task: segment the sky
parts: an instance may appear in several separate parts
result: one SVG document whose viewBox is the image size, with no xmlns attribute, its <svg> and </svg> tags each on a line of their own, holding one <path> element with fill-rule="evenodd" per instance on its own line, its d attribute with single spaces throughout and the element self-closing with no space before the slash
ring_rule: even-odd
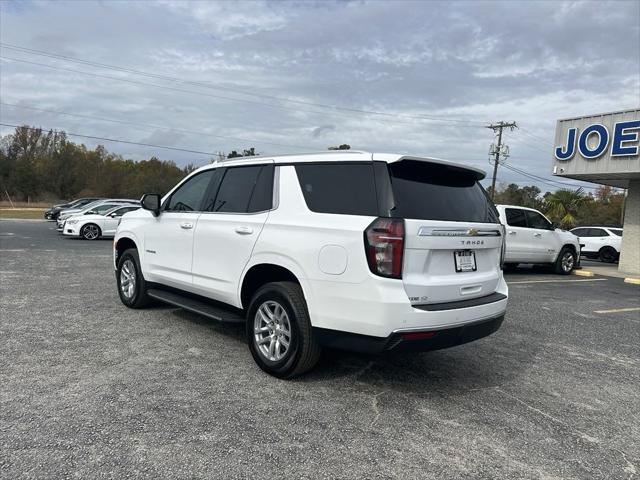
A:
<svg viewBox="0 0 640 480">
<path fill-rule="evenodd" d="M 640 107 L 640 1 L 503 2 L 361 1 L 288 2 L 284 1 L 222 2 L 156 1 L 0 1 L 0 123 L 33 125 L 85 135 L 157 145 L 153 147 L 76 137 L 72 139 L 91 147 L 102 143 L 109 151 L 137 160 L 154 156 L 184 164 L 206 165 L 216 153 L 252 147 L 266 155 L 324 150 L 346 142 L 355 149 L 437 157 L 469 164 L 491 172 L 487 151 L 496 138 L 488 123 L 514 120 L 520 128 L 503 134 L 510 151 L 507 163 L 536 176 L 550 178 L 555 124 L 561 118 Z M 536 184 L 544 191 L 557 187 L 504 168 L 499 168 L 498 183 Z M 0 126 L 0 134 L 8 134 L 14 129 Z"/>
</svg>

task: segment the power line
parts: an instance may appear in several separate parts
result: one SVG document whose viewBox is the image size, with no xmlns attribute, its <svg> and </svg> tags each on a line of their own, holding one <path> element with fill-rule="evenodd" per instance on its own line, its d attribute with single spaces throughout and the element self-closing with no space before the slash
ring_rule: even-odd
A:
<svg viewBox="0 0 640 480">
<path fill-rule="evenodd" d="M 216 153 L 200 151 L 177 147 L 164 146 L 160 145 L 138 142 L 108 138 L 104 137 L 87 135 L 62 131 L 59 133 L 64 133 L 68 136 L 99 140 L 134 145 L 151 147 L 184 152 L 212 156 L 216 155 Z M 24 128 L 31 131 L 40 130 L 50 130 L 56 132 L 59 132 L 53 129 L 39 128 L 3 123 L 0 123 L 0 126 L 3 126 L 17 128 Z"/>
<path fill-rule="evenodd" d="M 253 144 L 263 144 L 297 149 L 301 148 L 306 150 L 314 148 L 307 146 L 303 146 L 291 144 L 285 144 L 228 136 L 217 135 L 202 131 L 198 131 L 191 129 L 183 129 L 151 124 L 139 123 L 83 114 L 79 114 L 62 111 L 51 110 L 22 105 L 18 105 L 4 102 L 0 102 L 0 105 L 10 106 L 10 107 L 68 116 L 95 120 L 127 125 L 139 126 L 152 129 L 160 129 L 190 134 L 200 135 Z"/>
<path fill-rule="evenodd" d="M 196 86 L 204 88 L 223 90 L 244 95 L 270 99 L 276 101 L 323 108 L 350 113 L 382 116 L 390 118 L 405 118 L 415 120 L 425 120 L 434 122 L 453 123 L 481 126 L 482 122 L 463 119 L 447 118 L 443 116 L 421 114 L 417 115 L 412 115 L 353 108 L 285 98 L 279 96 L 255 93 L 218 85 L 214 85 L 202 82 L 191 81 L 169 76 L 151 73 L 124 67 L 96 62 L 19 46 L 0 42 L 0 46 L 17 52 L 41 56 L 110 70 L 131 73 L 141 76 Z M 234 101 L 243 101 L 275 107 L 280 106 L 246 100 L 217 96 L 217 98 L 224 98 Z M 31 62 L 36 65 L 44 66 L 48 65 Z M 9 57 L 2 57 L 18 61 L 22 61 Z M 313 111 L 311 113 L 327 113 Z M 78 71 L 76 73 L 89 73 Z"/>
<path fill-rule="evenodd" d="M 570 183 L 558 181 L 548 178 L 541 177 L 519 169 L 503 161 L 503 166 L 508 169 L 512 171 L 520 174 L 525 176 L 529 178 L 543 183 L 553 187 L 558 188 L 563 186 L 567 186 L 586 189 L 597 190 L 599 187 L 594 187 L 588 186 L 578 185 Z"/>
</svg>

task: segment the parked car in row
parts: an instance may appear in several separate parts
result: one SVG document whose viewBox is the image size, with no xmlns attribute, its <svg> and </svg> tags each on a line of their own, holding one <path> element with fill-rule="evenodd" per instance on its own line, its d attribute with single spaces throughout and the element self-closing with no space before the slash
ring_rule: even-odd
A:
<svg viewBox="0 0 640 480">
<path fill-rule="evenodd" d="M 579 237 L 579 241 L 581 246 L 581 254 L 586 257 L 592 259 L 599 259 L 604 262 L 609 263 L 615 263 L 619 258 L 621 249 L 623 229 L 619 228 L 596 226 L 585 226 L 572 229 L 571 232 Z"/>
<path fill-rule="evenodd" d="M 74 209 L 69 209 L 61 211 L 57 220 L 57 230 L 62 231 L 64 223 L 67 219 L 73 216 L 100 213 L 105 212 L 116 206 L 123 204 L 139 204 L 139 200 L 129 199 L 102 199 L 90 203 L 80 208 Z"/>
<path fill-rule="evenodd" d="M 580 243 L 577 236 L 572 233 L 559 229 L 540 212 L 534 209 L 510 205 L 496 205 L 500 218 L 501 223 L 505 226 L 506 232 L 505 239 L 506 243 L 505 266 L 514 267 L 521 263 L 551 265 L 556 273 L 567 275 L 580 263 Z"/>
<path fill-rule="evenodd" d="M 122 204 L 115 207 L 111 204 L 111 208 L 103 213 L 90 213 L 82 215 L 73 216 L 65 220 L 62 233 L 66 236 L 80 237 L 86 240 L 95 240 L 101 238 L 108 238 L 114 236 L 122 215 L 129 212 L 140 208 L 139 202 L 136 204 Z"/>
<path fill-rule="evenodd" d="M 323 346 L 375 353 L 405 350 L 429 350 L 450 347 L 482 338 L 498 330 L 504 320 L 508 291 L 501 269 L 505 242 L 497 212 L 479 182 L 485 173 L 474 168 L 435 159 L 351 151 L 264 158 L 255 157 L 209 165 L 196 170 L 164 196 L 146 194 L 141 209 L 123 215 L 114 240 L 114 262 L 118 293 L 124 306 L 141 309 L 152 299 L 172 304 L 218 320 L 244 323 L 250 352 L 261 369 L 275 376 L 289 379 L 314 367 Z"/>
<path fill-rule="evenodd" d="M 44 218 L 48 220 L 57 220 L 58 216 L 61 211 L 65 209 L 69 209 L 80 208 L 90 203 L 100 199 L 101 198 L 95 197 L 87 197 L 83 198 L 80 198 L 67 203 L 58 204 L 53 206 L 49 209 L 45 210 L 44 214 Z"/>
</svg>

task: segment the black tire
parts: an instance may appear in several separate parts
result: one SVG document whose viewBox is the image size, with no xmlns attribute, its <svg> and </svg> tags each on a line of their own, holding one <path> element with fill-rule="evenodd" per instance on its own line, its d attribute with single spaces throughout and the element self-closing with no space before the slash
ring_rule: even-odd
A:
<svg viewBox="0 0 640 480">
<path fill-rule="evenodd" d="M 255 361 L 262 370 L 278 378 L 291 378 L 301 375 L 314 367 L 320 357 L 321 349 L 314 339 L 309 315 L 301 286 L 292 282 L 272 282 L 264 285 L 256 292 L 251 301 L 247 314 L 246 334 L 250 351 Z M 267 335 L 263 339 L 267 340 L 277 334 L 274 329 L 271 336 L 268 332 L 256 333 L 254 324 L 260 308 L 271 303 L 284 309 L 288 318 L 290 335 L 288 348 L 282 353 L 282 358 L 275 360 L 269 359 L 258 344 L 256 336 Z M 284 348 L 281 343 L 279 348 Z"/>
<path fill-rule="evenodd" d="M 571 248 L 567 247 L 563 247 L 560 252 L 554 264 L 554 272 L 558 274 L 566 275 L 570 275 L 576 264 L 576 254 Z"/>
<path fill-rule="evenodd" d="M 101 235 L 101 230 L 98 225 L 92 223 L 88 223 L 81 228 L 80 235 L 81 238 L 87 240 L 97 240 Z"/>
<path fill-rule="evenodd" d="M 130 308 L 137 309 L 142 308 L 150 303 L 150 299 L 147 294 L 147 289 L 145 281 L 141 271 L 139 258 L 137 249 L 133 248 L 127 250 L 119 257 L 116 275 L 118 293 L 121 300 L 124 305 Z M 135 280 L 134 284 L 133 291 L 130 295 L 125 294 L 122 284 L 129 275 L 132 275 Z M 125 274 L 121 273 L 126 268 Z"/>
<path fill-rule="evenodd" d="M 618 257 L 618 254 L 614 248 L 607 246 L 600 249 L 598 256 L 601 261 L 607 263 L 615 263 Z"/>
<path fill-rule="evenodd" d="M 505 263 L 503 269 L 504 271 L 509 272 L 513 272 L 517 270 L 518 264 L 516 263 Z"/>
</svg>

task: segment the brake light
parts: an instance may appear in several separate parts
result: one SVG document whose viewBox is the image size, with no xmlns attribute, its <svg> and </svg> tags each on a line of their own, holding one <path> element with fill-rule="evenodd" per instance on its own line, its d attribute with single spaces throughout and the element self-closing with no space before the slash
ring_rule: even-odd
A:
<svg viewBox="0 0 640 480">
<path fill-rule="evenodd" d="M 364 235 L 365 248 L 368 264 L 372 273 L 380 276 L 398 279 L 402 277 L 402 267 L 405 232 L 403 219 L 385 218 L 378 218 L 365 230 Z"/>
</svg>

